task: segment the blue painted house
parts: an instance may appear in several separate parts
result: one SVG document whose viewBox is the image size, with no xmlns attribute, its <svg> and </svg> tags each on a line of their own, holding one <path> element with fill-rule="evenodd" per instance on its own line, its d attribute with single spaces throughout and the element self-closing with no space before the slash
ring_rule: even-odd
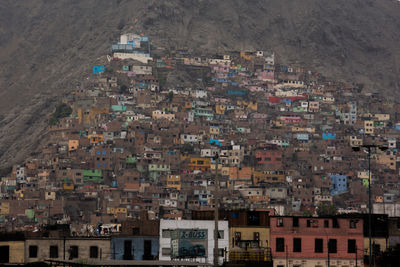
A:
<svg viewBox="0 0 400 267">
<path fill-rule="evenodd" d="M 221 146 L 222 146 L 222 143 L 217 139 L 210 139 L 209 143 L 214 145 Z"/>
<path fill-rule="evenodd" d="M 159 236 L 111 236 L 111 259 L 118 260 L 153 260 L 158 258 L 159 246 Z"/>
<path fill-rule="evenodd" d="M 111 238 L 111 245 L 110 249 L 111 259 L 120 260 L 153 260 L 158 259 L 159 247 L 159 220 L 149 220 L 146 212 L 141 212 L 140 215 L 141 220 L 127 221 L 122 222 L 120 235 L 113 235 Z"/>
<path fill-rule="evenodd" d="M 98 66 L 93 66 L 93 74 L 99 74 L 105 71 L 106 67 L 104 65 L 100 65 Z"/>
<path fill-rule="evenodd" d="M 330 174 L 329 177 L 331 180 L 331 184 L 330 193 L 332 196 L 343 193 L 347 191 L 347 177 L 346 175 L 334 174 Z"/>
<path fill-rule="evenodd" d="M 335 140 L 336 138 L 336 133 L 323 133 L 322 136 L 323 139 L 326 140 Z"/>
<path fill-rule="evenodd" d="M 309 140 L 309 134 L 307 133 L 298 133 L 296 136 L 297 140 L 303 142 L 308 142 Z"/>
<path fill-rule="evenodd" d="M 228 95 L 235 95 L 242 96 L 247 95 L 247 91 L 237 90 L 228 90 Z"/>
</svg>

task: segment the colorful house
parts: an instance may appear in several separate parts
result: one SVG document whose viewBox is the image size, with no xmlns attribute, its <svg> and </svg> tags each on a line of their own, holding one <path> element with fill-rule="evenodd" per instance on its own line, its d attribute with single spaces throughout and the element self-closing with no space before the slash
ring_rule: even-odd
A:
<svg viewBox="0 0 400 267">
<path fill-rule="evenodd" d="M 226 105 L 220 104 L 219 104 L 215 106 L 215 110 L 216 114 L 222 115 L 225 114 L 226 109 Z"/>
<path fill-rule="evenodd" d="M 68 143 L 68 151 L 71 151 L 69 152 L 77 150 L 79 145 L 79 140 L 69 140 Z"/>
<path fill-rule="evenodd" d="M 85 181 L 101 182 L 103 177 L 102 176 L 102 170 L 95 169 L 93 170 L 83 170 L 83 176 Z"/>
<path fill-rule="evenodd" d="M 210 168 L 211 163 L 211 159 L 209 158 L 190 157 L 190 162 L 189 160 L 188 168 L 191 170 L 208 171 Z"/>
<path fill-rule="evenodd" d="M 149 178 L 154 181 L 158 181 L 161 175 L 166 175 L 170 173 L 170 165 L 166 164 L 149 164 L 148 166 Z"/>
<path fill-rule="evenodd" d="M 327 140 L 335 140 L 336 138 L 336 133 L 322 133 L 322 139 Z"/>
<path fill-rule="evenodd" d="M 285 182 L 286 178 L 286 176 L 283 171 L 253 171 L 253 184 L 256 185 L 260 183 L 260 182 L 271 183 L 280 183 Z"/>
<path fill-rule="evenodd" d="M 334 174 L 329 174 L 329 176 L 331 180 L 331 186 L 330 191 L 331 195 L 335 195 L 346 192 L 347 190 L 347 177 L 346 175 Z"/>
<path fill-rule="evenodd" d="M 92 74 L 99 74 L 105 71 L 106 67 L 103 65 L 99 65 L 97 66 L 93 66 L 92 72 L 94 73 Z"/>
<path fill-rule="evenodd" d="M 127 110 L 127 107 L 123 105 L 112 105 L 111 108 L 112 111 L 117 112 L 123 112 Z"/>
<path fill-rule="evenodd" d="M 104 142 L 104 135 L 102 134 L 90 134 L 89 133 L 88 138 L 91 144 L 97 144 L 103 142 Z"/>
<path fill-rule="evenodd" d="M 169 174 L 171 175 L 167 175 L 167 188 L 175 189 L 177 190 L 181 190 L 181 176 L 179 175 L 175 175 Z"/>
<path fill-rule="evenodd" d="M 257 150 L 255 154 L 257 160 L 257 164 L 261 165 L 266 164 L 270 166 L 274 169 L 278 169 L 281 168 L 282 164 L 282 151 L 278 150 Z"/>
</svg>

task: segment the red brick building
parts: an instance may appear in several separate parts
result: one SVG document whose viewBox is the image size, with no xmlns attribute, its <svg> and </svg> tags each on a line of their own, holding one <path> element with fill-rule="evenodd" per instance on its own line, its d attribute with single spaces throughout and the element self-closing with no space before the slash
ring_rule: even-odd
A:
<svg viewBox="0 0 400 267">
<path fill-rule="evenodd" d="M 282 166 L 282 151 L 273 149 L 271 150 L 257 150 L 255 154 L 258 166 L 259 165 L 264 165 L 272 169 L 280 169 Z"/>
<path fill-rule="evenodd" d="M 271 237 L 270 244 L 274 261 L 274 267 L 295 266 L 310 267 L 321 266 L 328 266 L 328 257 L 330 266 L 355 266 L 356 258 L 358 267 L 363 265 L 363 224 L 362 219 L 344 218 L 333 217 L 329 218 L 301 217 L 271 217 Z"/>
</svg>

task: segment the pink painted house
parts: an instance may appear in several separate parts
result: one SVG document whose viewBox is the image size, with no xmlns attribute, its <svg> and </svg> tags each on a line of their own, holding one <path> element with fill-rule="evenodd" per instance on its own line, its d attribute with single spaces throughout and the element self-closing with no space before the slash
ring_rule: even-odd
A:
<svg viewBox="0 0 400 267">
<path fill-rule="evenodd" d="M 363 262 L 364 249 L 363 242 L 363 223 L 362 219 L 356 218 L 345 218 L 331 217 L 327 218 L 305 217 L 295 217 L 271 217 L 270 227 L 271 227 L 270 245 L 275 267 L 294 266 L 310 267 L 321 266 L 356 266 L 357 259 L 357 266 L 362 266 Z"/>
<path fill-rule="evenodd" d="M 302 122 L 302 118 L 298 116 L 281 116 L 280 119 L 282 121 L 286 124 L 293 124 L 300 123 Z"/>
</svg>

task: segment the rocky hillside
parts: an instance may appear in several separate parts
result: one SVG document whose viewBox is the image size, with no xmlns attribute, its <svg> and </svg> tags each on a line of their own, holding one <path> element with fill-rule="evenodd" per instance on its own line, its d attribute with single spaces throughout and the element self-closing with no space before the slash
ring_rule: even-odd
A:
<svg viewBox="0 0 400 267">
<path fill-rule="evenodd" d="M 48 118 L 59 98 L 71 91 L 79 80 L 84 79 L 92 64 L 104 62 L 109 45 L 124 31 L 143 32 L 152 38 L 154 45 L 167 48 L 171 46 L 211 52 L 221 52 L 229 50 L 273 50 L 277 53 L 278 61 L 302 64 L 329 77 L 361 83 L 373 91 L 379 91 L 389 96 L 400 96 L 400 30 L 400 2 L 393 0 L 304 0 L 300 1 L 286 0 L 166 0 L 162 1 L 156 0 L 56 0 L 1 0 L 0 8 L 0 167 L 4 168 L 26 157 L 40 145 Z"/>
</svg>

